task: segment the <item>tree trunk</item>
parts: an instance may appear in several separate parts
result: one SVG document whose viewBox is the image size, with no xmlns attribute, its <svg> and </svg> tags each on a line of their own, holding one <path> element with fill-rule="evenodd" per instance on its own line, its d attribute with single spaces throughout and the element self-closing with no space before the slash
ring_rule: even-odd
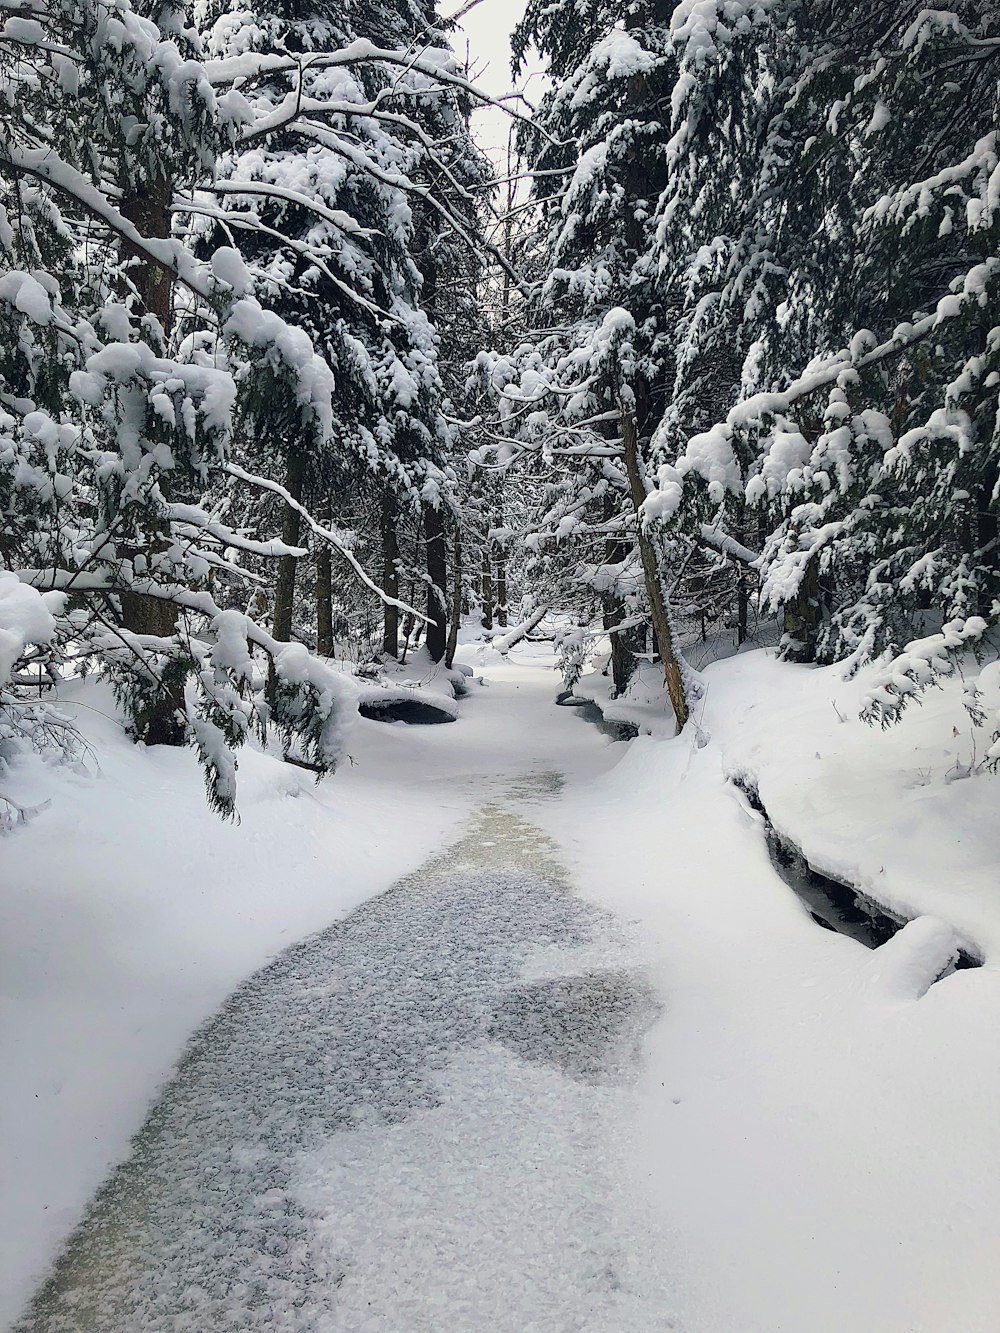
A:
<svg viewBox="0 0 1000 1333">
<path fill-rule="evenodd" d="M 666 594 L 663 589 L 656 552 L 643 529 L 639 512 L 647 494 L 640 470 L 638 456 L 638 440 L 635 421 L 630 408 L 620 403 L 620 417 L 626 465 L 631 497 L 636 514 L 637 535 L 651 617 L 657 649 L 663 666 L 665 682 L 679 730 L 683 728 L 690 716 L 680 663 L 675 651 Z"/>
<path fill-rule="evenodd" d="M 507 555 L 505 547 L 498 545 L 496 549 L 496 617 L 498 626 L 505 629 L 508 624 L 507 589 Z"/>
<path fill-rule="evenodd" d="M 129 269 L 129 279 L 138 294 L 143 313 L 154 316 L 159 324 L 161 349 L 165 346 L 172 324 L 172 275 L 123 241 L 122 250 L 133 261 Z M 155 702 L 133 719 L 137 736 L 146 744 L 184 745 L 186 737 L 183 681 L 166 681 L 159 691 Z M 147 238 L 168 238 L 171 234 L 171 205 L 173 194 L 171 183 L 162 177 L 157 177 L 138 195 L 124 198 L 120 206 L 122 214 Z M 122 620 L 125 628 L 135 634 L 169 638 L 177 632 L 177 610 L 170 602 L 143 594 L 123 593 L 121 597 Z M 143 547 L 132 548 L 129 554 L 147 556 L 166 545 L 165 534 L 150 531 Z M 161 491 L 168 494 L 168 478 L 160 478 Z"/>
<path fill-rule="evenodd" d="M 816 661 L 816 639 L 821 617 L 820 593 L 817 561 L 813 557 L 807 564 L 797 594 L 783 608 L 783 637 L 782 654 L 790 661 L 805 663 Z"/>
<path fill-rule="evenodd" d="M 387 595 L 399 599 L 399 582 L 397 562 L 399 557 L 398 536 L 398 506 L 394 495 L 387 489 L 383 495 L 381 517 L 381 528 L 383 551 L 382 589 Z M 394 659 L 399 657 L 399 607 L 383 603 L 383 654 Z"/>
<path fill-rule="evenodd" d="M 408 612 L 404 615 L 402 628 L 403 644 L 399 659 L 401 664 L 405 664 L 410 645 L 410 641 L 416 625 L 416 619 L 412 612 Z M 410 607 L 414 605 L 416 596 L 415 579 L 411 576 L 406 600 Z"/>
<path fill-rule="evenodd" d="M 426 627 L 426 643 L 428 651 L 433 661 L 440 662 L 445 655 L 447 626 L 447 578 L 446 551 L 443 512 L 428 503 L 424 508 L 426 567 L 429 580 L 427 592 L 427 611 L 430 621 Z"/>
<path fill-rule="evenodd" d="M 493 583 L 491 566 L 488 554 L 484 554 L 482 568 L 482 597 L 483 627 L 488 630 L 493 630 Z"/>
<path fill-rule="evenodd" d="M 614 631 L 625 619 L 625 607 L 613 591 L 606 591 L 601 594 L 603 628 L 608 632 L 611 649 L 611 670 L 615 696 L 620 697 L 626 689 L 635 669 L 636 653 L 644 651 L 644 642 L 639 641 L 639 627 L 626 631 Z M 606 565 L 620 565 L 628 557 L 628 545 L 615 537 L 606 541 L 604 557 Z M 613 496 L 610 492 L 605 497 L 603 512 L 605 521 L 612 519 L 616 508 Z"/>
<path fill-rule="evenodd" d="M 990 616 L 990 609 L 1000 590 L 1000 570 L 998 566 L 996 545 L 1000 530 L 1000 524 L 993 499 L 1000 481 L 997 468 L 991 465 L 986 472 L 985 484 L 975 489 L 973 493 L 976 502 L 977 516 L 977 543 L 980 553 L 977 563 L 986 571 L 978 589 L 976 609 L 977 613 L 986 617 Z"/>
<path fill-rule="evenodd" d="M 745 574 L 741 570 L 737 578 L 737 594 L 738 610 L 737 639 L 739 647 L 745 643 L 748 636 L 748 624 L 749 592 Z"/>
<path fill-rule="evenodd" d="M 317 655 L 324 657 L 333 656 L 332 577 L 331 549 L 328 542 L 315 538 L 319 542 L 315 557 L 315 586 L 317 629 Z M 331 505 L 327 499 L 319 505 L 316 514 L 317 521 L 324 527 L 329 527 L 331 519 Z"/>
<path fill-rule="evenodd" d="M 156 694 L 145 708 L 133 715 L 132 720 L 135 735 L 147 746 L 162 745 L 182 746 L 186 739 L 186 715 L 183 681 L 170 678 L 170 665 L 168 661 L 165 679 L 161 678 Z M 170 638 L 175 634 L 177 613 L 174 605 L 164 599 L 142 594 L 123 592 L 120 598 L 123 627 L 136 635 Z"/>
<path fill-rule="evenodd" d="M 282 556 L 279 560 L 274 596 L 273 637 L 282 642 L 288 642 L 291 637 L 297 558 L 292 556 Z M 305 452 L 292 448 L 287 457 L 285 488 L 293 500 L 301 502 L 306 463 Z M 300 540 L 301 518 L 299 511 L 288 503 L 284 503 L 282 515 L 282 541 L 289 546 L 297 546 Z"/>
<path fill-rule="evenodd" d="M 508 624 L 507 554 L 506 538 L 494 542 L 496 576 L 495 585 L 496 620 L 499 628 L 506 628 Z M 506 525 L 502 496 L 498 501 L 496 516 L 496 528 L 505 531 Z"/>
<path fill-rule="evenodd" d="M 145 314 L 154 316 L 159 323 L 164 344 L 169 335 L 172 322 L 172 275 L 124 240 L 121 244 L 124 254 L 132 260 L 128 272 L 128 279 L 138 295 Z M 161 176 L 146 184 L 140 193 L 123 199 L 120 206 L 121 213 L 146 238 L 165 239 L 171 236 L 173 190 L 171 182 Z"/>
<path fill-rule="evenodd" d="M 448 669 L 452 668 L 456 651 L 460 622 L 463 591 L 462 565 L 462 548 L 460 532 L 456 530 L 454 552 L 452 620 L 449 628 L 445 660 L 445 664 Z"/>
</svg>

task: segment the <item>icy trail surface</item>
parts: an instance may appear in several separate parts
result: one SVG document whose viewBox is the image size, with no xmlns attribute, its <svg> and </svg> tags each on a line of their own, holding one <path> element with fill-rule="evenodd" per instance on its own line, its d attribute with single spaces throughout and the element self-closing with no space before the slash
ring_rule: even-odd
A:
<svg viewBox="0 0 1000 1333">
<path fill-rule="evenodd" d="M 658 1013 L 628 939 L 613 917 L 573 896 L 551 842 L 510 804 L 484 804 L 463 838 L 441 857 L 321 934 L 295 946 L 249 980 L 195 1039 L 140 1135 L 133 1154 L 103 1189 L 20 1329 L 37 1333 L 293 1330 L 645 1330 L 671 1327 L 648 1217 L 621 1190 L 620 1137 L 643 1034 Z M 522 794 L 557 788 L 558 778 L 542 774 L 519 785 Z"/>
</svg>

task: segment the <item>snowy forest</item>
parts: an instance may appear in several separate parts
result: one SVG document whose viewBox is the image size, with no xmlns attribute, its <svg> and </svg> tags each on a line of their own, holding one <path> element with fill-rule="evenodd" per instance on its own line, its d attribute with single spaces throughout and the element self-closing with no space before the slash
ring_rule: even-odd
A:
<svg viewBox="0 0 1000 1333">
<path fill-rule="evenodd" d="M 1 1327 L 14 1333 L 361 1332 L 987 1333 L 998 1310 L 1000 923 L 1000 6 L 987 0 L 928 10 L 910 0 L 452 0 L 0 0 L 0 1059 Z"/>
</svg>

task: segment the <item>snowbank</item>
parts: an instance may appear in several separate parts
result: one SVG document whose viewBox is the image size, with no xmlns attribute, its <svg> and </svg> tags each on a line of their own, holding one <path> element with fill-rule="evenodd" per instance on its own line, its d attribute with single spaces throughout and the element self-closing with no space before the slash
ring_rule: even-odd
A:
<svg viewBox="0 0 1000 1333">
<path fill-rule="evenodd" d="M 995 777 L 946 782 L 971 751 L 958 685 L 950 686 L 885 734 L 855 721 L 854 708 L 865 681 L 843 683 L 836 672 L 783 665 L 759 651 L 708 667 L 702 723 L 712 739 L 700 749 L 692 736 L 631 741 L 617 766 L 595 782 L 574 783 L 542 818 L 572 860 L 584 893 L 638 924 L 664 1012 L 649 1035 L 633 1155 L 633 1192 L 652 1197 L 671 1244 L 678 1326 L 701 1331 L 820 1333 L 992 1333 L 1000 1295 L 997 1246 L 1000 1074 L 995 1054 L 1000 1020 L 1000 972 L 989 963 L 1000 935 Z M 728 777 L 734 771 L 752 775 L 777 826 L 817 863 L 865 885 L 917 918 L 878 951 L 818 927 L 770 865 L 759 815 L 745 806 Z M 988 965 L 933 981 L 955 949 L 955 930 L 984 949 Z"/>
<path fill-rule="evenodd" d="M 777 831 L 798 847 L 818 871 L 852 884 L 906 918 L 928 913 L 949 921 L 973 953 L 990 958 L 1000 952 L 1000 890 L 996 884 L 1000 855 L 1000 779 L 982 765 L 992 727 L 974 728 L 962 705 L 963 681 L 955 677 L 910 707 L 897 725 L 882 731 L 858 720 L 873 670 L 846 681 L 840 668 L 814 669 L 775 661 L 770 654 L 752 653 L 708 669 L 706 718 L 727 772 L 751 777 Z"/>
</svg>

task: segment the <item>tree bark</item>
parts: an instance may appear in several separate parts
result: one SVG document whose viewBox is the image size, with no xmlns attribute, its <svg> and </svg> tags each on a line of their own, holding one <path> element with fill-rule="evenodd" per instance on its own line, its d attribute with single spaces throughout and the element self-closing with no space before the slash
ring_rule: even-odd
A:
<svg viewBox="0 0 1000 1333">
<path fill-rule="evenodd" d="M 461 534 L 456 529 L 454 549 L 453 590 L 452 620 L 449 628 L 445 660 L 445 664 L 448 669 L 452 668 L 456 651 L 461 615 L 463 588 L 463 570 Z"/>
<path fill-rule="evenodd" d="M 500 628 L 506 628 L 508 624 L 507 585 L 507 554 L 504 546 L 497 545 L 496 552 L 496 615 L 497 623 Z"/>
<path fill-rule="evenodd" d="M 741 571 L 737 578 L 737 600 L 738 606 L 737 637 L 738 647 L 747 641 L 748 634 L 748 624 L 749 592 L 745 574 Z"/>
<path fill-rule="evenodd" d="M 291 637 L 297 558 L 292 556 L 283 556 L 279 559 L 274 598 L 274 608 L 272 634 L 279 641 L 288 642 Z M 301 503 L 306 464 L 306 458 L 303 450 L 291 449 L 287 456 L 285 488 L 293 500 Z M 301 528 L 301 518 L 298 510 L 288 503 L 284 503 L 282 515 L 282 540 L 286 545 L 295 546 L 299 544 Z"/>
<path fill-rule="evenodd" d="M 124 254 L 133 260 L 128 272 L 128 278 L 138 295 L 145 314 L 155 316 L 160 326 L 163 343 L 168 338 L 172 323 L 172 274 L 123 240 L 122 247 Z M 140 193 L 124 198 L 120 206 L 121 213 L 146 238 L 166 239 L 171 236 L 173 190 L 171 182 L 161 175 L 147 184 Z"/>
<path fill-rule="evenodd" d="M 604 629 L 608 632 L 611 649 L 611 670 L 615 696 L 620 697 L 626 689 L 635 669 L 636 653 L 644 650 L 644 643 L 639 642 L 638 627 L 628 631 L 614 631 L 626 618 L 625 607 L 613 591 L 604 591 L 602 595 L 602 621 Z M 620 565 L 627 558 L 629 546 L 618 538 L 606 540 L 604 557 L 606 565 Z M 612 519 L 616 509 L 612 493 L 605 495 L 603 514 L 605 521 Z"/>
<path fill-rule="evenodd" d="M 333 656 L 332 577 L 331 549 L 328 543 L 319 538 L 314 539 L 319 542 L 315 557 L 315 584 L 317 631 L 317 654 L 323 657 Z M 318 506 L 316 516 L 318 522 L 325 527 L 329 527 L 331 519 L 331 505 L 327 499 Z"/>
<path fill-rule="evenodd" d="M 816 639 L 821 617 L 819 578 L 817 561 L 814 557 L 807 564 L 796 596 L 783 608 L 783 655 L 790 661 L 808 663 L 816 660 Z"/>
<path fill-rule="evenodd" d="M 382 587 L 387 596 L 399 598 L 398 560 L 399 556 L 398 537 L 398 506 L 394 495 L 388 489 L 383 493 L 381 516 L 381 527 L 383 554 Z M 399 607 L 383 603 L 383 654 L 394 659 L 399 657 Z"/>
<path fill-rule="evenodd" d="M 493 583 L 491 567 L 489 556 L 487 551 L 483 556 L 482 571 L 482 597 L 483 627 L 488 630 L 493 630 Z"/>
<path fill-rule="evenodd" d="M 657 556 L 652 544 L 643 529 L 639 511 L 647 495 L 640 470 L 638 456 L 638 440 L 634 417 L 630 408 L 620 403 L 620 416 L 625 459 L 631 497 L 636 514 L 637 535 L 651 617 L 657 649 L 662 663 L 667 691 L 675 713 L 678 730 L 683 728 L 690 716 L 680 663 L 675 650 L 666 595 L 663 589 Z"/>
<path fill-rule="evenodd" d="M 157 265 L 123 241 L 122 248 L 125 255 L 133 259 L 128 278 L 138 294 L 143 313 L 154 316 L 159 325 L 161 351 L 169 337 L 172 321 L 172 277 L 169 271 Z M 166 681 L 162 686 L 154 703 L 133 720 L 138 738 L 148 745 L 183 745 L 186 738 L 184 691 L 181 681 Z M 139 194 L 124 198 L 120 206 L 122 214 L 147 238 L 170 238 L 172 218 L 170 210 L 173 194 L 171 182 L 159 176 Z M 121 597 L 122 622 L 125 628 L 135 634 L 169 638 L 177 632 L 177 613 L 174 605 L 162 599 L 136 593 L 123 593 Z M 143 546 L 132 548 L 128 554 L 148 556 L 166 545 L 164 533 L 150 531 Z M 168 494 L 168 479 L 162 476 L 159 482 L 164 493 Z"/>
<path fill-rule="evenodd" d="M 443 512 L 430 504 L 425 504 L 424 509 L 426 568 L 429 580 L 427 592 L 427 612 L 431 622 L 426 625 L 426 643 L 428 651 L 433 661 L 440 662 L 445 655 L 447 626 L 447 563 Z"/>
</svg>

